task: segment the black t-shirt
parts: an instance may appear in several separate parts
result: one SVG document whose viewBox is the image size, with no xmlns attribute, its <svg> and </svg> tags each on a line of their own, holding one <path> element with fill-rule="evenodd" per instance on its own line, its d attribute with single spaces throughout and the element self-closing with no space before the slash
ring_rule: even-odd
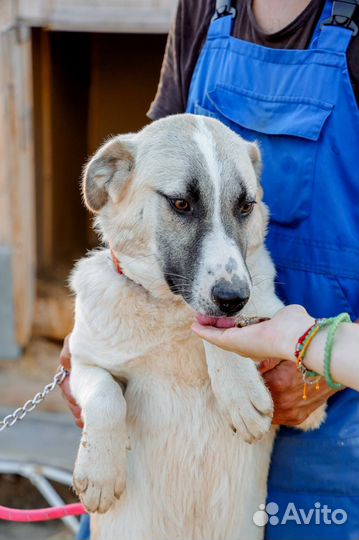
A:
<svg viewBox="0 0 359 540">
<path fill-rule="evenodd" d="M 176 16 L 168 37 L 157 93 L 148 113 L 149 117 L 154 120 L 172 114 L 185 112 L 191 78 L 202 47 L 205 41 L 209 25 L 215 10 L 215 0 L 180 0 Z M 292 49 L 306 49 L 309 45 L 326 0 L 311 0 L 302 13 L 283 29 L 273 34 L 266 34 L 262 32 L 255 19 L 252 9 L 252 0 L 238 0 L 232 4 L 238 10 L 234 21 L 233 36 L 248 41 L 271 48 Z M 359 103 L 359 33 L 351 41 L 347 54 L 349 70 L 357 103 Z"/>
</svg>

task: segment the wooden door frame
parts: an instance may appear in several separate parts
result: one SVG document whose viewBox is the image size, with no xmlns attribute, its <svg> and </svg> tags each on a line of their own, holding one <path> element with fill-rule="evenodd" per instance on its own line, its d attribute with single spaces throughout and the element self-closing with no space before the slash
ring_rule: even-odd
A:
<svg viewBox="0 0 359 540">
<path fill-rule="evenodd" d="M 36 249 L 35 198 L 34 194 L 35 176 L 33 122 L 33 84 L 31 28 L 38 27 L 54 30 L 98 32 L 167 33 L 178 0 L 137 0 L 134 6 L 133 0 L 98 0 L 95 9 L 92 1 L 90 8 L 86 0 L 12 0 L 1 0 L 0 5 L 0 218 L 0 358 L 17 358 L 30 339 L 32 326 L 36 283 Z M 50 248 L 46 244 L 45 249 L 50 257 Z"/>
</svg>

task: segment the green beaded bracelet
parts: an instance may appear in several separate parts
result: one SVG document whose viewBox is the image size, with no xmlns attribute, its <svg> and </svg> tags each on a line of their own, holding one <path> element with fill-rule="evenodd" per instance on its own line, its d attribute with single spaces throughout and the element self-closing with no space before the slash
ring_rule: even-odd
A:
<svg viewBox="0 0 359 540">
<path fill-rule="evenodd" d="M 324 354 L 324 364 L 323 366 L 325 379 L 328 386 L 333 389 L 342 389 L 344 385 L 334 382 L 331 375 L 331 359 L 334 340 L 335 335 L 338 328 L 339 324 L 351 322 L 350 316 L 346 313 L 342 313 L 335 318 L 330 319 L 330 325 L 328 331 L 325 347 Z"/>
</svg>

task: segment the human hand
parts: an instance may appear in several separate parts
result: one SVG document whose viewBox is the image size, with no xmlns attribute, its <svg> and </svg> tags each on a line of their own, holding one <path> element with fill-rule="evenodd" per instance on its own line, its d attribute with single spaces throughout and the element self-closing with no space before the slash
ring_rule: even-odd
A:
<svg viewBox="0 0 359 540">
<path fill-rule="evenodd" d="M 219 347 L 236 353 L 242 356 L 259 361 L 269 358 L 276 358 L 295 361 L 294 351 L 298 338 L 314 323 L 314 319 L 310 316 L 302 306 L 292 305 L 284 308 L 274 315 L 272 319 L 261 323 L 241 328 L 236 327 L 225 329 L 216 328 L 211 326 L 203 326 L 198 323 L 196 323 L 191 327 L 196 334 Z"/>
<path fill-rule="evenodd" d="M 77 426 L 82 429 L 84 425 L 81 416 L 81 408 L 79 407 L 71 393 L 70 386 L 69 376 L 63 380 L 60 386 L 63 395 L 74 417 Z M 67 336 L 64 341 L 63 347 L 60 356 L 60 363 L 67 371 L 71 372 L 71 355 L 69 347 L 69 336 Z"/>
<path fill-rule="evenodd" d="M 303 379 L 294 362 L 295 358 L 294 352 L 298 338 L 315 322 L 302 306 L 293 305 L 282 308 L 271 320 L 242 328 L 230 328 L 225 330 L 212 327 L 205 327 L 196 323 L 191 327 L 199 336 L 222 348 L 232 351 L 242 356 L 251 358 L 260 362 L 260 370 L 273 398 L 274 406 L 273 424 L 295 426 L 301 424 L 315 410 L 327 401 L 329 397 L 335 393 L 322 379 L 319 383 L 319 387 L 317 391 L 314 385 L 307 385 L 307 398 L 303 400 Z"/>
<path fill-rule="evenodd" d="M 308 385 L 306 393 L 308 398 L 303 399 L 303 381 L 301 373 L 297 369 L 295 363 L 288 361 L 283 361 L 268 359 L 260 364 L 260 370 L 267 385 L 271 393 L 274 405 L 274 409 L 273 424 L 290 426 L 293 427 L 298 425 L 308 418 L 311 413 L 326 402 L 336 391 L 328 387 L 324 380 L 319 380 L 319 389 L 315 390 L 315 385 Z"/>
</svg>

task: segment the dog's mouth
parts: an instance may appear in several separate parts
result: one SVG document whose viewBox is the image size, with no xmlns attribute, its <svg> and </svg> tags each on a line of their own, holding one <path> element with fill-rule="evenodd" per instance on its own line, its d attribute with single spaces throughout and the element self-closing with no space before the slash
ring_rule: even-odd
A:
<svg viewBox="0 0 359 540">
<path fill-rule="evenodd" d="M 198 323 L 204 326 L 213 326 L 219 328 L 230 328 L 235 326 L 236 324 L 236 318 L 234 317 L 213 317 L 205 315 L 199 314 L 197 312 L 196 317 Z"/>
</svg>

